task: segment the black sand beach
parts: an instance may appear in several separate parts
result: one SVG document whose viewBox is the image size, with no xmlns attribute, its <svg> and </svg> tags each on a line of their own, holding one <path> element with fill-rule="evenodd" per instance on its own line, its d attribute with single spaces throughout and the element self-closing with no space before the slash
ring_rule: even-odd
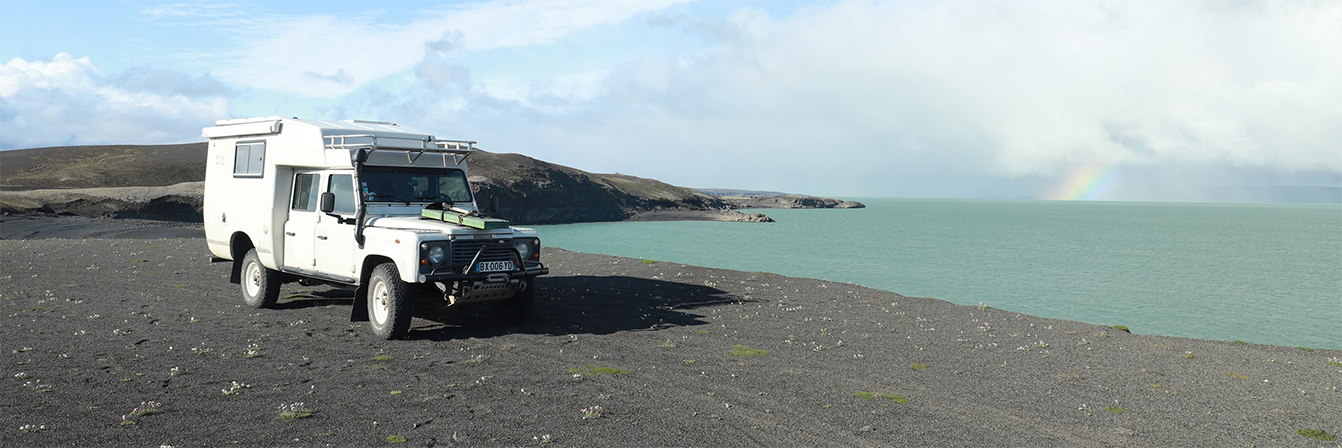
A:
<svg viewBox="0 0 1342 448">
<path fill-rule="evenodd" d="M 72 216 L 52 217 L 28 215 L 2 215 L 0 219 L 0 240 L 25 239 L 69 239 L 102 238 L 152 239 L 167 238 L 204 238 L 204 233 L 200 223 L 128 219 L 103 219 Z"/>
<path fill-rule="evenodd" d="M 10 239 L 45 236 L 6 218 L 0 249 L 0 337 L 4 369 L 0 372 L 1 446 L 1080 446 L 1335 447 L 1329 435 L 1342 433 L 1342 352 L 1133 334 L 1118 329 L 917 298 L 847 284 L 545 249 L 551 275 L 542 278 L 535 322 L 509 329 L 485 311 L 422 313 L 406 341 L 375 341 L 364 323 L 350 323 L 349 291 L 287 284 L 278 309 L 244 309 L 237 285 L 227 283 L 227 264 L 211 262 L 200 238 L 140 239 L 84 237 L 154 236 L 153 230 L 59 230 L 51 225 L 37 227 L 52 239 Z M 283 418 L 296 402 L 309 417 Z"/>
</svg>

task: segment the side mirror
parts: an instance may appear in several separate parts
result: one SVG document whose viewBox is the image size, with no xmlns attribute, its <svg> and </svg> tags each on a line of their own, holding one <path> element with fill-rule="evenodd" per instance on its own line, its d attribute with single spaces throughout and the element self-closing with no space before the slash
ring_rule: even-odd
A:
<svg viewBox="0 0 1342 448">
<path fill-rule="evenodd" d="M 322 213 L 333 213 L 335 202 L 335 195 L 331 192 L 325 192 L 320 195 L 319 208 Z"/>
</svg>

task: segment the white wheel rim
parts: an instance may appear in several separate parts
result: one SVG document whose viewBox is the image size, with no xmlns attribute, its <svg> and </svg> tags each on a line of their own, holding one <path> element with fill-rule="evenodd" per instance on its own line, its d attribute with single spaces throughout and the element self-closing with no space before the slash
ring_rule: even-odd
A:
<svg viewBox="0 0 1342 448">
<path fill-rule="evenodd" d="M 248 295 L 252 297 L 258 296 L 261 289 L 261 271 L 258 263 L 249 263 L 245 272 L 244 281 Z"/>
<path fill-rule="evenodd" d="M 372 312 L 374 321 L 380 325 L 385 324 L 389 314 L 389 292 L 386 283 L 382 281 L 376 281 L 373 286 L 372 295 L 370 299 L 372 302 Z"/>
</svg>

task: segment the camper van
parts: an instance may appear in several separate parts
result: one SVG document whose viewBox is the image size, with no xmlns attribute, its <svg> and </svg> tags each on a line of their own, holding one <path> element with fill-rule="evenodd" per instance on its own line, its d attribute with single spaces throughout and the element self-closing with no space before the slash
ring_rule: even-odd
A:
<svg viewBox="0 0 1342 448">
<path fill-rule="evenodd" d="M 536 293 L 535 277 L 549 273 L 540 259 L 541 246 L 536 231 L 481 214 L 467 179 L 467 160 L 476 148 L 474 141 L 437 139 L 433 135 L 388 122 L 366 121 L 330 121 L 277 117 L 220 120 L 201 132 L 209 140 L 203 218 L 207 243 L 215 261 L 232 261 L 231 282 L 240 284 L 245 304 L 260 308 L 276 305 L 282 283 L 325 284 L 355 288 L 355 305 L 350 319 L 369 322 L 375 335 L 391 340 L 407 335 L 416 305 L 446 307 L 489 302 L 509 320 L 520 323 L 530 317 Z"/>
</svg>

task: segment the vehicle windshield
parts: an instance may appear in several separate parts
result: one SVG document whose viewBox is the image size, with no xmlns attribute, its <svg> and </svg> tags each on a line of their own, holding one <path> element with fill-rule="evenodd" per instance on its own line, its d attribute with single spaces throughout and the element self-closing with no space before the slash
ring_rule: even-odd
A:
<svg viewBox="0 0 1342 448">
<path fill-rule="evenodd" d="M 402 202 L 408 205 L 412 202 L 439 202 L 468 203 L 472 200 L 468 182 L 465 174 L 462 170 L 403 167 L 364 166 L 359 175 L 360 190 L 366 202 Z"/>
</svg>

